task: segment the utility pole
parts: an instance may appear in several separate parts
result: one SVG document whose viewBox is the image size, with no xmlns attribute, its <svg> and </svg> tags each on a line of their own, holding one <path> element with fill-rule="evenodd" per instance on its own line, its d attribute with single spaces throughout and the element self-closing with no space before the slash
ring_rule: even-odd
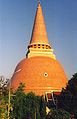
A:
<svg viewBox="0 0 77 119">
<path fill-rule="evenodd" d="M 9 86 L 8 99 L 8 119 L 10 119 L 10 100 L 11 94 L 10 90 L 11 86 L 11 77 L 10 79 Z M 15 72 L 14 73 L 14 74 L 20 72 L 22 70 L 20 69 Z"/>
<path fill-rule="evenodd" d="M 11 81 L 9 84 L 9 88 L 8 99 L 8 119 L 10 119 L 10 87 L 11 83 L 10 85 Z"/>
</svg>

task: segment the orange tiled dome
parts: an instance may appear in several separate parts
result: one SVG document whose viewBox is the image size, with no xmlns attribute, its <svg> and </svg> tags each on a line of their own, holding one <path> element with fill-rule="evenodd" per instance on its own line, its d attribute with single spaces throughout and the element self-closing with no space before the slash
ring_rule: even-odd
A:
<svg viewBox="0 0 77 119">
<path fill-rule="evenodd" d="M 64 71 L 62 67 L 58 61 L 51 58 L 42 56 L 37 56 L 39 57 L 35 57 L 27 58 L 23 59 L 17 66 L 15 70 L 14 74 L 12 78 L 12 87 L 15 91 L 19 85 L 20 81 L 21 82 L 25 83 L 26 87 L 25 85 L 25 92 L 29 92 L 32 91 L 36 93 L 38 95 L 43 95 L 45 92 L 57 90 L 61 90 L 63 86 L 64 87 L 65 87 L 67 82 L 67 79 L 65 75 Z"/>
</svg>

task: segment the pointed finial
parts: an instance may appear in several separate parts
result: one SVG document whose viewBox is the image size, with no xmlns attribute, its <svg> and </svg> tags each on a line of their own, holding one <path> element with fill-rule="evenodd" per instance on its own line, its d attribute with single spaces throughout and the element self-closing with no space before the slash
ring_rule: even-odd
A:
<svg viewBox="0 0 77 119">
<path fill-rule="evenodd" d="M 38 5 L 40 2 L 40 0 L 37 0 Z"/>
</svg>

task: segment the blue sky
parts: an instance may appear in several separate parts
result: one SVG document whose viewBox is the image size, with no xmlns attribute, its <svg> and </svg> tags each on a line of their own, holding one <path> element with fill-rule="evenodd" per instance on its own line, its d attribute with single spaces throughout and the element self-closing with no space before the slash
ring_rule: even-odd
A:
<svg viewBox="0 0 77 119">
<path fill-rule="evenodd" d="M 37 4 L 36 0 L 0 0 L 0 75 L 4 75 L 6 77 L 10 77 L 13 73 L 17 64 L 26 56 L 27 48 L 28 45 L 30 40 L 33 24 L 36 10 L 37 6 Z M 47 30 L 49 41 L 53 48 L 57 58 L 64 68 L 67 76 L 69 79 L 76 71 L 77 73 L 77 0 L 40 0 L 43 10 L 43 12 L 45 19 Z"/>
</svg>

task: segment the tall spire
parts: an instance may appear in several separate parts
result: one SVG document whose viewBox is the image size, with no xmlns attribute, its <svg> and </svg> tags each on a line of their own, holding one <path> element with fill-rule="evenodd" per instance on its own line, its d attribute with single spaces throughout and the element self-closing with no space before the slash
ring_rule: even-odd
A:
<svg viewBox="0 0 77 119">
<path fill-rule="evenodd" d="M 42 44 L 49 44 L 48 41 L 48 39 L 46 29 L 44 18 L 41 5 L 39 0 L 38 2 L 38 6 L 36 12 L 36 16 L 35 17 L 34 24 L 32 34 L 30 44 L 39 44 L 37 43 Z"/>
<path fill-rule="evenodd" d="M 33 28 L 30 42 L 28 47 L 28 51 L 26 55 L 28 57 L 26 58 L 37 56 L 46 56 L 50 57 L 54 59 L 56 59 L 54 53 L 53 55 L 53 50 L 49 44 L 46 30 L 46 27 L 43 14 L 41 5 L 39 0 L 38 0 L 38 4 L 35 17 Z"/>
</svg>

